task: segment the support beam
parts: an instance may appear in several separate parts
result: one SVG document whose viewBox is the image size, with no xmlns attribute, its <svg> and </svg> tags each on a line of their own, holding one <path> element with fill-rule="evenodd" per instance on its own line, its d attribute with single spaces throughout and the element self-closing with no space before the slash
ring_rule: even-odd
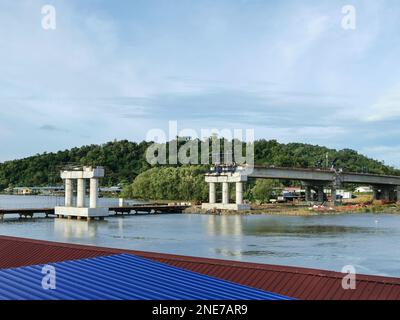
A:
<svg viewBox="0 0 400 320">
<path fill-rule="evenodd" d="M 72 206 L 73 188 L 73 184 L 72 179 L 67 178 L 67 179 L 64 180 L 65 184 L 65 205 L 66 207 L 70 207 Z"/>
<path fill-rule="evenodd" d="M 236 182 L 236 204 L 241 205 L 239 204 L 243 204 L 243 183 L 241 182 Z"/>
<path fill-rule="evenodd" d="M 81 178 L 80 178 L 78 179 L 77 180 L 77 207 L 84 207 L 84 203 L 86 190 L 86 183 L 85 179 Z"/>
<path fill-rule="evenodd" d="M 216 202 L 216 186 L 214 182 L 210 182 L 209 185 L 209 203 L 211 204 L 215 204 Z"/>
<path fill-rule="evenodd" d="M 229 187 L 228 182 L 223 182 L 222 185 L 222 204 L 228 204 L 229 202 Z"/>
<path fill-rule="evenodd" d="M 98 179 L 96 178 L 91 178 L 90 181 L 90 198 L 89 200 L 90 204 L 90 208 L 95 208 L 97 207 L 98 191 Z"/>
<path fill-rule="evenodd" d="M 395 189 L 396 193 L 396 197 L 397 195 L 396 201 L 398 201 L 399 203 L 400 199 L 400 186 L 397 186 L 396 191 Z"/>
</svg>

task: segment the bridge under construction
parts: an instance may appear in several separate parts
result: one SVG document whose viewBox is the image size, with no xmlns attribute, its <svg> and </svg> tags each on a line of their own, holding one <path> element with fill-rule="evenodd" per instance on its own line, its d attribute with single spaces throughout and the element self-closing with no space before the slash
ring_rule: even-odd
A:
<svg viewBox="0 0 400 320">
<path fill-rule="evenodd" d="M 349 172 L 334 169 L 330 170 L 303 168 L 293 168 L 258 166 L 248 166 L 232 166 L 216 170 L 214 169 L 205 175 L 205 180 L 209 185 L 209 202 L 203 204 L 203 209 L 249 210 L 249 205 L 243 202 L 243 184 L 250 178 L 301 181 L 305 188 L 305 197 L 307 202 L 312 202 L 312 189 L 317 193 L 318 202 L 324 202 L 324 189 L 329 188 L 331 191 L 332 204 L 335 205 L 336 195 L 336 190 L 346 184 L 371 185 L 373 188 L 375 200 L 395 201 L 400 200 L 400 176 Z M 229 186 L 235 183 L 236 191 L 235 203 L 229 203 Z M 222 184 L 222 201 L 218 202 L 216 198 L 217 193 L 216 188 L 218 184 Z"/>
</svg>

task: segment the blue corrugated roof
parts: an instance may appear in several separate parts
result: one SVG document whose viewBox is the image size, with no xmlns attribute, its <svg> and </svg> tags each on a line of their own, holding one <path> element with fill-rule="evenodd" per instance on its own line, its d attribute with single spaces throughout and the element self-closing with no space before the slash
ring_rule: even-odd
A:
<svg viewBox="0 0 400 320">
<path fill-rule="evenodd" d="M 12 269 L 0 269 L 0 299 L 25 300 L 51 299 L 72 300 L 116 300 L 121 299 L 144 300 L 241 300 L 281 300 L 290 298 L 200 274 L 143 258 L 128 254 L 121 254 L 78 260 L 73 260 L 50 264 L 56 271 L 56 290 L 46 290 L 42 288 L 42 280 L 44 276 L 42 272 L 43 265 L 36 265 Z"/>
</svg>

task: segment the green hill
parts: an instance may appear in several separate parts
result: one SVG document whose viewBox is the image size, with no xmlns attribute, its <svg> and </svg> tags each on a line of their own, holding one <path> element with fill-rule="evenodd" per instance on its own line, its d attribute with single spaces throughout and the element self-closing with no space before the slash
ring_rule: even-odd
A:
<svg viewBox="0 0 400 320">
<path fill-rule="evenodd" d="M 0 163 L 0 189 L 4 189 L 10 186 L 34 186 L 60 184 L 59 171 L 62 166 L 69 163 L 84 165 L 103 165 L 106 170 L 106 177 L 101 181 L 102 185 L 114 185 L 120 183 L 126 184 L 130 183 L 140 174 L 151 168 L 145 158 L 145 152 L 150 143 L 145 141 L 138 143 L 124 140 L 110 142 L 100 145 L 90 145 L 52 153 L 38 154 L 27 158 Z M 383 163 L 366 157 L 351 149 L 336 150 L 314 145 L 298 143 L 281 144 L 274 140 L 256 140 L 255 145 L 255 163 L 258 164 L 291 167 L 314 167 L 319 160 L 324 161 L 327 153 L 330 160 L 337 158 L 337 166 L 347 171 L 361 172 L 367 170 L 371 173 L 379 173 L 400 175 L 400 170 L 387 166 Z"/>
</svg>

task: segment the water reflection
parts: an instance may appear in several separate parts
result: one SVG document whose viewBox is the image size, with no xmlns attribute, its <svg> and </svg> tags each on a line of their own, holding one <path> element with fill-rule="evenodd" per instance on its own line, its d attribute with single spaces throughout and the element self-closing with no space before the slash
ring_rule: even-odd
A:
<svg viewBox="0 0 400 320">
<path fill-rule="evenodd" d="M 253 235 L 263 236 L 285 234 L 285 235 L 298 236 L 326 235 L 350 234 L 357 233 L 367 233 L 376 232 L 376 228 L 362 227 L 351 226 L 337 225 L 323 225 L 315 224 L 317 225 L 296 224 L 290 225 L 282 223 L 272 222 L 267 223 L 263 223 L 259 224 L 252 223 L 248 225 L 245 231 L 246 234 Z"/>
<path fill-rule="evenodd" d="M 233 216 L 228 216 L 220 215 L 222 216 L 208 215 L 207 220 L 206 226 L 208 235 L 213 236 L 217 235 L 224 236 L 230 236 L 241 237 L 243 234 L 242 216 L 237 215 Z"/>
<path fill-rule="evenodd" d="M 94 223 L 83 220 L 76 220 L 60 219 L 56 218 L 58 219 L 54 219 L 54 231 L 58 237 L 60 236 L 66 239 L 75 238 L 92 238 L 96 237 L 98 228 L 98 223 L 102 222 L 96 222 Z M 101 223 L 107 223 L 106 221 Z"/>
<path fill-rule="evenodd" d="M 232 250 L 225 248 L 216 248 L 215 251 L 217 254 L 221 254 L 227 257 L 236 257 L 236 258 L 256 256 L 263 256 L 282 257 L 292 257 L 301 255 L 299 253 L 287 252 L 283 252 L 267 250 Z"/>
</svg>

